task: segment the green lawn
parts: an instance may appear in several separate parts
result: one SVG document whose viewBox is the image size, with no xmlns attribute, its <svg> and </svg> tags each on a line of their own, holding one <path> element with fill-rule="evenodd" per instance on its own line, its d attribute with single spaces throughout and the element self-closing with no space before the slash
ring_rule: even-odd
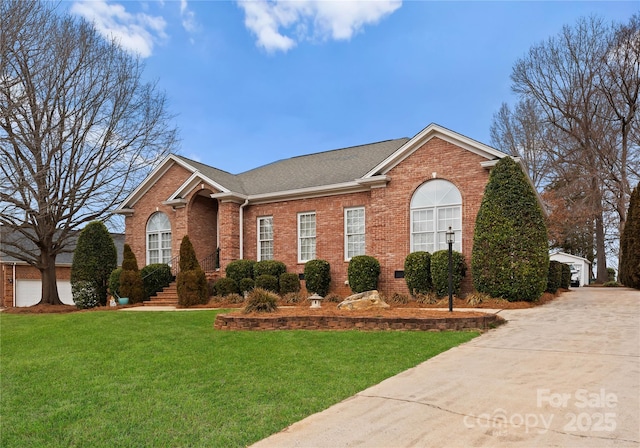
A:
<svg viewBox="0 0 640 448">
<path fill-rule="evenodd" d="M 245 446 L 282 429 L 288 425 L 476 336 L 474 332 L 323 332 L 319 331 L 237 332 L 213 331 L 216 311 L 170 312 L 123 312 L 108 311 L 50 315 L 0 315 L 0 447 L 212 447 Z"/>
</svg>

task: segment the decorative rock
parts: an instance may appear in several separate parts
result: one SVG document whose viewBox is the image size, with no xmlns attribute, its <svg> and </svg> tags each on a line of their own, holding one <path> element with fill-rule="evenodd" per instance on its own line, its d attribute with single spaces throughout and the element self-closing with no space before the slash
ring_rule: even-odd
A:
<svg viewBox="0 0 640 448">
<path fill-rule="evenodd" d="M 352 295 L 348 297 L 337 306 L 338 309 L 353 310 L 362 310 L 376 308 L 389 308 L 389 305 L 381 299 L 377 290 L 373 290 Z"/>
</svg>

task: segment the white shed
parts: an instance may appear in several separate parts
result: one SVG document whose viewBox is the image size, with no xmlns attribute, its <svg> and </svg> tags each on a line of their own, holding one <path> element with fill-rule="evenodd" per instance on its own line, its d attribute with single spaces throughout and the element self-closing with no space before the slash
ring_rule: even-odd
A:
<svg viewBox="0 0 640 448">
<path fill-rule="evenodd" d="M 588 260 L 582 257 L 561 252 L 558 252 L 550 254 L 550 260 L 553 260 L 570 265 L 572 276 L 571 282 L 573 286 L 580 286 L 589 285 L 591 269 L 591 262 Z"/>
</svg>

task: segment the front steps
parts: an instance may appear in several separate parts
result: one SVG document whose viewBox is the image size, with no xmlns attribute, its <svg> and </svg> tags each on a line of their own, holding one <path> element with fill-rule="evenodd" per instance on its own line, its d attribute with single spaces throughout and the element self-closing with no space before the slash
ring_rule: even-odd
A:
<svg viewBox="0 0 640 448">
<path fill-rule="evenodd" d="M 178 306 L 178 300 L 177 285 L 175 281 L 168 286 L 154 296 L 153 296 L 147 301 L 143 301 L 143 306 Z M 218 270 L 215 272 L 207 272 L 206 275 L 207 281 L 214 281 L 221 276 Z"/>
</svg>

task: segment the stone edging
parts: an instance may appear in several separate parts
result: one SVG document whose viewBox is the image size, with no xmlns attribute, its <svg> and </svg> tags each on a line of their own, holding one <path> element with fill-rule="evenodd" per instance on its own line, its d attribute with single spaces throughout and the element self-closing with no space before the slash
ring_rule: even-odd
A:
<svg viewBox="0 0 640 448">
<path fill-rule="evenodd" d="M 408 330 L 431 331 L 477 329 L 486 330 L 504 323 L 504 319 L 495 314 L 486 314 L 482 316 L 453 318 L 454 317 L 430 318 L 404 317 L 361 317 L 339 316 L 259 316 L 261 317 L 224 314 L 217 314 L 213 329 L 222 330 L 292 330 L 296 329 L 311 330 L 349 330 L 353 329 L 368 330 Z"/>
</svg>

